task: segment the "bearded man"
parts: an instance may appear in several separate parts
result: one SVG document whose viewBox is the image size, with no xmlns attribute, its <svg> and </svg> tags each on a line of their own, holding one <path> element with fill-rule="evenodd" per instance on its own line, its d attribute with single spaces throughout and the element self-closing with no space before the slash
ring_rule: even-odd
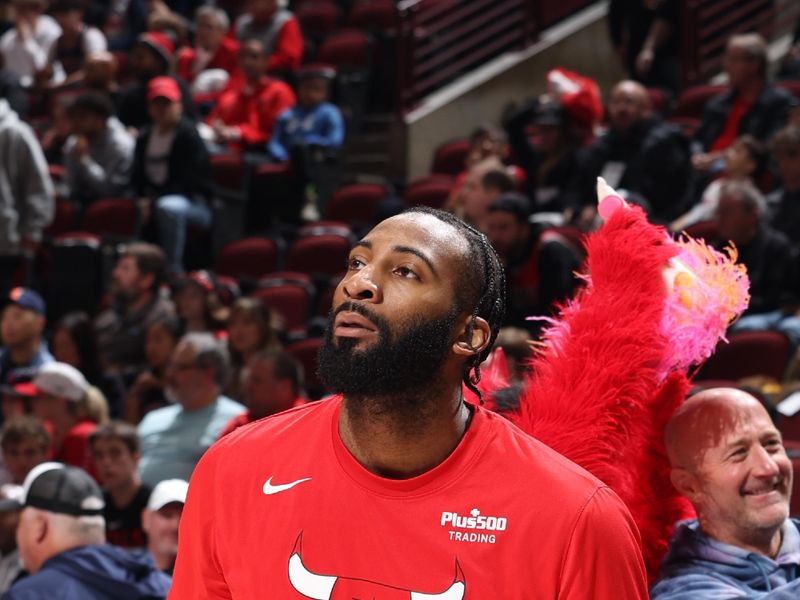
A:
<svg viewBox="0 0 800 600">
<path fill-rule="evenodd" d="M 621 501 L 601 482 L 495 414 L 463 401 L 463 384 L 475 391 L 480 363 L 488 356 L 504 313 L 503 271 L 485 236 L 449 214 L 429 209 L 414 209 L 380 223 L 351 249 L 346 275 L 336 289 L 329 323 L 319 358 L 320 376 L 337 395 L 242 427 L 222 439 L 205 454 L 194 472 L 180 528 L 179 547 L 172 592 L 174 598 L 463 599 L 647 598 L 646 581 L 636 528 Z"/>
</svg>

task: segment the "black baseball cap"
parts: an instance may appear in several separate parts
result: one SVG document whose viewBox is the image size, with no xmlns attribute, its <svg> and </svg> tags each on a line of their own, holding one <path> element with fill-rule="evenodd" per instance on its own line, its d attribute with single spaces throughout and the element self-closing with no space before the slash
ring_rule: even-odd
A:
<svg viewBox="0 0 800 600">
<path fill-rule="evenodd" d="M 104 504 L 102 491 L 94 480 L 83 469 L 54 462 L 45 462 L 34 467 L 25 478 L 21 501 L 10 499 L 0 501 L 0 511 L 20 508 L 31 507 L 50 512 L 75 516 L 97 516 L 103 514 Z"/>
</svg>

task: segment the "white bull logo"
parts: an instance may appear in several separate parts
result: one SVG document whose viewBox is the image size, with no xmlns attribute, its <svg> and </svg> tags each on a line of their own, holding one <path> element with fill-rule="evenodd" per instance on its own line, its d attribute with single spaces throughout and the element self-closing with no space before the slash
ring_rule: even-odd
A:
<svg viewBox="0 0 800 600">
<path fill-rule="evenodd" d="M 304 596 L 316 600 L 351 600 L 355 599 L 386 600 L 463 600 L 466 588 L 463 573 L 457 561 L 455 579 L 448 589 L 441 593 L 429 594 L 403 589 L 365 580 L 328 575 L 321 575 L 308 570 L 302 561 L 302 533 L 297 539 L 289 560 L 288 573 L 291 584 L 295 590 Z"/>
</svg>

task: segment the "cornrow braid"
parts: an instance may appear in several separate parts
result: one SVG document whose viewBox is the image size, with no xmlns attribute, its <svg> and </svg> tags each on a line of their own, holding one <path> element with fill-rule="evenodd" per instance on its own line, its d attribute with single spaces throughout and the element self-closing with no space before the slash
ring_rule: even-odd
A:
<svg viewBox="0 0 800 600">
<path fill-rule="evenodd" d="M 485 319 L 490 327 L 490 339 L 484 350 L 469 359 L 463 377 L 464 384 L 483 402 L 482 395 L 477 386 L 481 378 L 480 365 L 489 355 L 496 339 L 505 314 L 506 302 L 506 289 L 505 274 L 499 258 L 484 234 L 452 214 L 444 211 L 421 206 L 412 208 L 405 212 L 428 214 L 451 226 L 462 233 L 469 246 L 469 255 L 462 266 L 462 281 L 471 288 L 469 293 L 462 294 L 459 300 L 461 307 L 465 309 L 471 306 L 471 317 L 466 337 L 470 340 L 478 317 Z M 476 278 L 471 269 L 474 265 L 480 265 L 481 269 L 480 277 Z"/>
</svg>

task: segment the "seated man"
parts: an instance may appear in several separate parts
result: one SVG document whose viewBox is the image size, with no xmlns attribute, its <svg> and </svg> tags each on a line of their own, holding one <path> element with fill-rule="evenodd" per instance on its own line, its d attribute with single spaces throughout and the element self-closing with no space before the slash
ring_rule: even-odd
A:
<svg viewBox="0 0 800 600">
<path fill-rule="evenodd" d="M 329 93 L 328 87 L 334 76 L 333 70 L 326 68 L 305 68 L 297 73 L 297 104 L 279 115 L 267 149 L 274 159 L 283 162 L 288 161 L 293 148 L 300 146 L 321 146 L 327 148 L 337 148 L 342 146 L 344 139 L 344 123 L 339 109 L 327 101 Z"/>
<path fill-rule="evenodd" d="M 170 300 L 160 297 L 160 288 L 167 278 L 167 266 L 163 251 L 157 246 L 140 242 L 127 245 L 123 250 L 112 272 L 111 284 L 112 306 L 96 317 L 95 323 L 103 366 L 124 375 L 137 375 L 146 365 L 144 350 L 146 329 L 151 322 L 174 314 L 174 308 Z"/>
<path fill-rule="evenodd" d="M 219 436 L 223 428 L 230 420 L 245 410 L 242 405 L 223 395 L 221 391 L 227 377 L 227 355 L 220 343 L 210 333 L 191 333 L 184 336 L 175 348 L 167 368 L 167 387 L 176 403 L 147 413 L 137 428 L 142 443 L 140 467 L 141 478 L 146 484 L 153 485 L 165 479 L 178 478 L 188 481 L 195 466 L 203 454 Z"/>
<path fill-rule="evenodd" d="M 8 296 L 6 305 L 3 309 L 0 318 L 0 337 L 4 345 L 0 348 L 0 383 L 13 383 L 21 381 L 29 381 L 42 364 L 54 361 L 43 338 L 45 323 L 46 306 L 40 295 L 30 288 L 13 288 Z"/>
<path fill-rule="evenodd" d="M 306 403 L 303 393 L 302 368 L 290 354 L 282 350 L 267 350 L 256 353 L 247 363 L 243 382 L 244 398 L 247 411 L 231 420 L 220 435 L 222 437 L 241 426 Z"/>
<path fill-rule="evenodd" d="M 19 525 L 16 538 L 21 558 L 30 575 L 16 583 L 3 598 L 9 600 L 49 597 L 72 599 L 166 598 L 170 585 L 170 578 L 157 570 L 146 554 L 133 554 L 106 544 L 102 492 L 95 482 L 81 469 L 48 462 L 37 466 L 26 478 Z"/>
<path fill-rule="evenodd" d="M 241 15 L 235 24 L 236 37 L 242 42 L 247 39 L 256 38 L 262 42 L 264 50 L 269 59 L 266 66 L 267 72 L 277 75 L 292 73 L 299 68 L 303 57 L 304 43 L 298 20 L 286 7 L 288 0 L 254 0 L 248 4 L 249 11 Z"/>
<path fill-rule="evenodd" d="M 141 514 L 142 523 L 147 535 L 147 549 L 152 557 L 157 568 L 168 575 L 172 574 L 177 554 L 179 525 L 188 490 L 188 482 L 180 479 L 168 479 L 158 483 L 153 490 L 146 505 Z"/>
<path fill-rule="evenodd" d="M 123 195 L 128 186 L 135 142 L 118 119 L 114 115 L 114 108 L 108 96 L 95 92 L 80 95 L 67 109 L 73 132 L 65 144 L 65 158 L 66 180 L 71 199 L 80 203 L 90 203 L 102 198 Z"/>
<path fill-rule="evenodd" d="M 237 151 L 249 150 L 264 153 L 267 141 L 271 138 L 278 115 L 295 104 L 295 96 L 288 84 L 266 76 L 269 53 L 259 38 L 248 38 L 241 42 L 239 57 L 241 71 L 243 76 L 241 80 L 233 82 L 221 96 L 217 105 L 205 121 L 213 129 L 210 133 L 206 127 L 201 129 L 203 136 L 218 144 L 227 145 L 230 150 Z"/>
<path fill-rule="evenodd" d="M 34 82 L 34 78 L 45 69 L 51 49 L 61 34 L 61 28 L 53 18 L 45 14 L 48 3 L 44 0 L 15 0 L 13 4 L 15 12 L 15 22 L 14 27 L 5 32 L 0 39 L 0 52 L 5 66 L 18 76 L 21 86 L 30 87 Z"/>
<path fill-rule="evenodd" d="M 791 599 L 800 597 L 800 521 L 789 519 L 789 503 L 792 486 L 792 464 L 785 451 L 781 437 L 761 404 L 749 394 L 735 389 L 717 388 L 703 391 L 686 401 L 675 413 L 666 428 L 665 439 L 672 469 L 671 479 L 677 489 L 689 499 L 697 513 L 697 519 L 678 523 L 661 571 L 661 578 L 650 591 L 652 600 L 697 600 L 727 598 Z"/>
<path fill-rule="evenodd" d="M 19 415 L 6 421 L 0 431 L 0 449 L 2 453 L 3 462 L 14 484 L 21 485 L 29 472 L 37 465 L 46 461 L 50 453 L 51 441 L 51 436 L 40 419 L 27 415 Z"/>
<path fill-rule="evenodd" d="M 224 10 L 212 5 L 203 5 L 198 8 L 195 17 L 195 40 L 194 47 L 182 47 L 178 53 L 176 70 L 178 75 L 186 82 L 193 84 L 203 72 L 211 70 L 221 70 L 227 74 L 228 79 L 238 71 L 238 55 L 239 45 L 237 41 L 225 36 L 229 28 L 229 19 Z M 194 94 L 202 91 L 195 88 Z"/>
<path fill-rule="evenodd" d="M 795 125 L 786 127 L 777 133 L 771 142 L 773 155 L 777 165 L 782 186 L 767 197 L 767 202 L 770 209 L 770 222 L 771 226 L 787 235 L 793 244 L 800 245 L 800 126 Z"/>
<path fill-rule="evenodd" d="M 142 525 L 141 514 L 146 505 L 152 489 L 141 482 L 138 472 L 139 451 L 140 443 L 136 428 L 130 424 L 118 421 L 113 421 L 107 424 L 99 426 L 89 437 L 90 448 L 98 480 L 102 487 L 105 505 L 104 513 L 108 543 L 124 548 L 145 548 L 146 538 Z"/>
</svg>

